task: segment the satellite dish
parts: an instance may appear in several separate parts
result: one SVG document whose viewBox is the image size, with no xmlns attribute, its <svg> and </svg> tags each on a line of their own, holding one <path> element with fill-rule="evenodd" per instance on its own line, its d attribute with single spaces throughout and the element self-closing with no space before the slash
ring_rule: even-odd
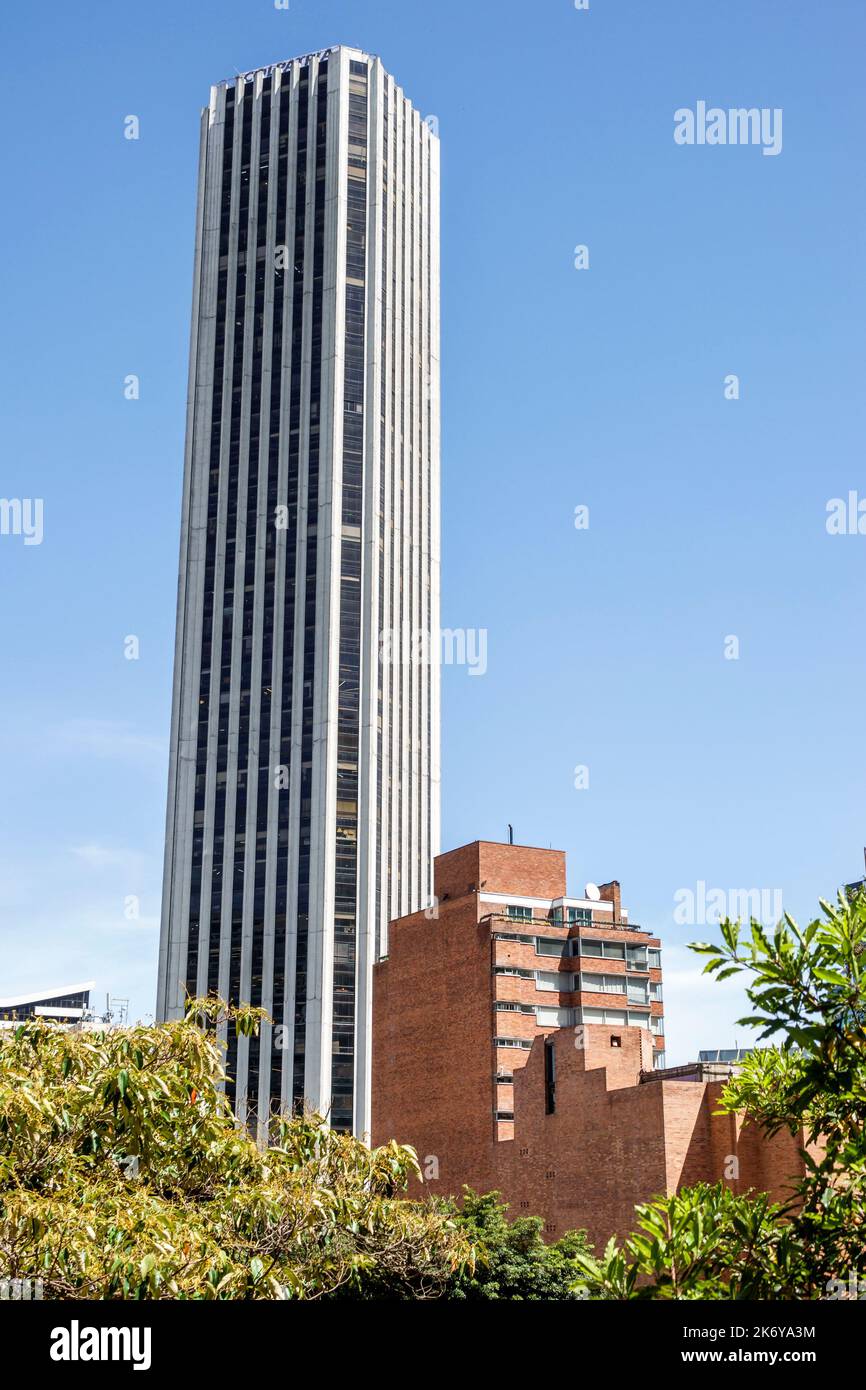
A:
<svg viewBox="0 0 866 1390">
<path fill-rule="evenodd" d="M 595 902 L 600 901 L 601 896 L 599 887 L 594 883 L 590 882 L 585 885 L 585 899 Z"/>
</svg>

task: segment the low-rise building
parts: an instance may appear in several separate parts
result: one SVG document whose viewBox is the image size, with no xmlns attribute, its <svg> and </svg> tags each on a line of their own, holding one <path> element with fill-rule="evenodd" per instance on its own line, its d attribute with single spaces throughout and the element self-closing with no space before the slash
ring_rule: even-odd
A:
<svg viewBox="0 0 866 1390">
<path fill-rule="evenodd" d="M 69 1025 L 78 1023 L 90 1012 L 90 995 L 95 986 L 94 981 L 80 983 L 41 990 L 22 995 L 0 998 L 0 1025 L 15 1025 L 34 1018 L 41 1018 L 54 1022 Z"/>
<path fill-rule="evenodd" d="M 11 1028 L 33 1019 L 41 1019 L 63 1028 L 101 1028 L 126 1023 L 126 1000 L 106 1000 L 105 1012 L 100 1013 L 91 1006 L 91 995 L 96 983 L 91 981 L 35 991 L 25 994 L 0 998 L 0 1029 Z"/>
<path fill-rule="evenodd" d="M 588 886 L 580 899 L 567 896 L 564 852 L 477 841 L 436 859 L 436 905 L 391 923 L 388 957 L 375 966 L 373 1040 L 373 1143 L 396 1139 L 416 1147 L 430 1193 L 459 1195 L 463 1186 L 501 1191 L 513 1215 L 542 1214 L 550 1239 L 582 1226 L 596 1243 L 632 1230 L 634 1204 L 693 1182 L 728 1180 L 737 1191 L 756 1187 L 778 1195 L 801 1170 L 796 1143 L 784 1134 L 769 1142 L 741 1117 L 715 1114 L 729 1066 L 710 1062 L 665 1069 L 660 939 L 630 921 L 622 906 L 619 882 Z"/>
</svg>

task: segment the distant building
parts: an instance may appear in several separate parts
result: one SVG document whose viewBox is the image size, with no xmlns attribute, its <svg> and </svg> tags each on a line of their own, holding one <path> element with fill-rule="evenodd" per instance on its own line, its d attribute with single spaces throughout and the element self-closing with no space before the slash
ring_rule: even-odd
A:
<svg viewBox="0 0 866 1390">
<path fill-rule="evenodd" d="M 436 907 L 391 923 L 388 958 L 375 966 L 373 1026 L 373 1143 L 395 1139 L 416 1147 L 429 1195 L 460 1195 L 463 1185 L 502 1192 L 512 1215 L 541 1214 L 550 1239 L 572 1228 L 586 1228 L 596 1244 L 633 1229 L 635 1204 L 692 1182 L 726 1180 L 736 1192 L 755 1187 L 779 1196 L 802 1171 L 797 1140 L 784 1133 L 769 1141 L 740 1115 L 718 1115 L 718 1101 L 732 1064 L 713 1060 L 665 1069 L 660 940 L 629 921 L 615 881 L 575 899 L 566 895 L 565 855 L 559 851 L 477 842 L 438 857 L 435 867 Z"/>
<path fill-rule="evenodd" d="M 91 1004 L 91 993 L 95 986 L 94 980 L 0 999 L 0 1029 L 13 1027 L 33 1019 L 41 1019 L 66 1028 L 104 1028 L 108 1026 L 124 1026 L 127 1020 L 128 1001 L 124 999 L 110 999 L 106 996 L 105 1011 L 97 1012 Z"/>
<path fill-rule="evenodd" d="M 94 980 L 22 995 L 0 998 L 0 1026 L 15 1024 L 35 1018 L 42 1018 L 52 1022 L 73 1025 L 80 1022 L 90 1014 L 90 995 L 95 986 Z"/>
<path fill-rule="evenodd" d="M 755 1049 L 734 1047 L 735 1048 L 722 1049 L 700 1050 L 698 1055 L 700 1063 L 725 1063 L 733 1066 L 742 1063 L 751 1053 Z"/>
</svg>

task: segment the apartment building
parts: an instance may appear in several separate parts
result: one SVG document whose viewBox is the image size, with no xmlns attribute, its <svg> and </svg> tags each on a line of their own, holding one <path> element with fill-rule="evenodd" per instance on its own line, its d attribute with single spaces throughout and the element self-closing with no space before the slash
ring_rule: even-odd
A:
<svg viewBox="0 0 866 1390">
<path fill-rule="evenodd" d="M 802 1168 L 794 1139 L 784 1134 L 769 1142 L 744 1117 L 719 1115 L 719 1099 L 729 1068 L 703 1066 L 665 1069 L 661 941 L 628 918 L 617 881 L 587 886 L 579 898 L 567 894 L 565 855 L 559 851 L 477 841 L 436 858 L 434 906 L 391 923 L 388 956 L 374 968 L 373 1049 L 373 1142 L 397 1139 L 415 1146 L 424 1175 L 424 1192 L 459 1195 L 464 1184 L 481 1191 L 500 1190 L 514 1215 L 542 1214 L 549 1238 L 583 1227 L 597 1244 L 632 1230 L 635 1203 L 699 1180 L 729 1180 L 739 1191 L 754 1187 L 780 1195 Z"/>
</svg>

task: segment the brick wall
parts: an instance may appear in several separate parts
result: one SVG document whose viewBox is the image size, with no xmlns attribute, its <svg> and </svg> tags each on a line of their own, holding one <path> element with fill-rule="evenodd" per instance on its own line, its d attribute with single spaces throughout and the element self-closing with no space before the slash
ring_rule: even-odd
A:
<svg viewBox="0 0 866 1390">
<path fill-rule="evenodd" d="M 459 897 L 480 888 L 486 893 L 498 893 L 552 899 L 566 895 L 566 872 L 565 853 L 561 851 L 479 841 L 439 856 L 435 863 L 435 878 L 439 899 Z"/>
<path fill-rule="evenodd" d="M 492 905 L 480 901 L 478 892 L 549 899 L 565 896 L 565 861 L 562 852 L 477 842 L 439 857 L 436 864 L 437 917 L 415 914 L 391 924 L 388 958 L 374 967 L 373 1068 L 373 1143 L 395 1139 L 415 1147 L 427 1176 L 426 1193 L 459 1195 L 464 1183 L 482 1191 L 501 1190 L 513 1216 L 530 1213 L 544 1217 L 546 1234 L 553 1239 L 572 1228 L 586 1228 L 597 1245 L 631 1232 L 634 1204 L 698 1181 L 717 1182 L 738 1164 L 734 1190 L 760 1189 L 781 1198 L 801 1170 L 796 1141 L 783 1134 L 769 1141 L 741 1117 L 716 1115 L 722 1083 L 639 1078 L 652 1068 L 652 1036 L 646 1028 L 594 1023 L 558 1028 L 539 1025 L 533 1012 L 494 1010 L 495 1000 L 567 1005 L 578 995 L 539 992 L 533 970 L 557 970 L 557 957 L 541 960 L 531 943 L 493 939 L 496 933 L 524 932 L 521 924 L 488 919 Z M 555 1111 L 546 1112 L 545 1041 L 554 1049 L 556 1077 Z M 657 945 L 656 939 L 592 925 L 592 936 Z M 569 928 L 535 921 L 525 934 L 567 939 Z M 493 974 L 502 963 L 530 972 L 531 978 Z M 530 1043 L 521 1049 L 495 1046 L 496 1034 Z M 603 973 L 624 974 L 625 966 L 606 959 L 596 963 Z M 606 897 L 620 910 L 618 882 L 605 886 Z M 497 1085 L 496 1071 L 507 1072 L 514 1080 Z M 496 1112 L 514 1114 L 514 1120 L 496 1120 Z"/>
<path fill-rule="evenodd" d="M 434 1159 L 440 1174 L 440 1191 L 459 1190 L 463 1182 L 486 1187 L 491 1178 L 490 1153 L 494 1137 L 494 1102 L 490 930 L 477 922 L 477 900 L 474 895 L 440 905 L 438 919 L 428 920 L 422 912 L 393 923 L 389 937 L 389 957 L 374 967 L 373 1072 L 373 1143 L 394 1139 L 414 1145 L 421 1160 Z"/>
</svg>

